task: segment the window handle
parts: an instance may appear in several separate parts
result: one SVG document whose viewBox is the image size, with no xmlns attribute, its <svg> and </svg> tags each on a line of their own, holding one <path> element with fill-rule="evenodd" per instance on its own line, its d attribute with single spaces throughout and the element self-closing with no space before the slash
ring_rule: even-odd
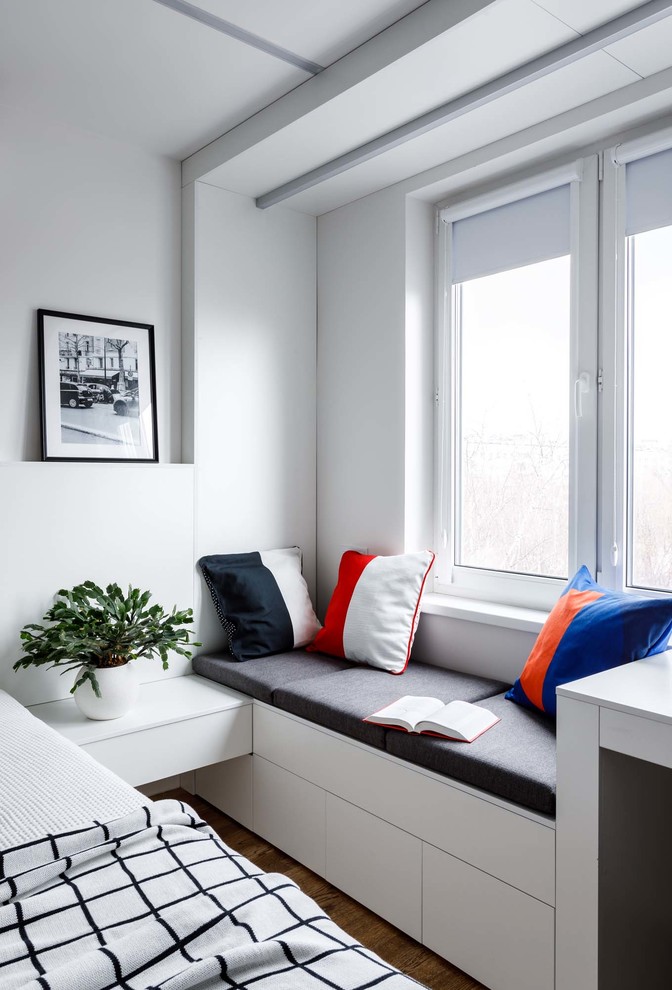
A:
<svg viewBox="0 0 672 990">
<path fill-rule="evenodd" d="M 574 384 L 574 405 L 575 417 L 578 419 L 582 418 L 583 414 L 582 396 L 590 393 L 590 377 L 588 372 L 584 372 L 579 375 Z"/>
</svg>

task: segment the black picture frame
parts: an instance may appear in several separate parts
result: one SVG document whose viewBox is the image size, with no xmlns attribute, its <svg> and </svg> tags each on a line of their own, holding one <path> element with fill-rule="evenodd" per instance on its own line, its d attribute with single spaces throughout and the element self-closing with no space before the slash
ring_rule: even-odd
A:
<svg viewBox="0 0 672 990">
<path fill-rule="evenodd" d="M 154 338 L 154 325 L 40 309 L 37 314 L 41 406 L 42 456 L 44 461 L 159 462 L 158 449 Z"/>
</svg>

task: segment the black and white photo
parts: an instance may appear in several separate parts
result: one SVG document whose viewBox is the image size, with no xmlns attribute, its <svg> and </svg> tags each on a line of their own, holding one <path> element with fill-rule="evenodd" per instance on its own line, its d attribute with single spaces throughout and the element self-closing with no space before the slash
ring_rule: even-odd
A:
<svg viewBox="0 0 672 990">
<path fill-rule="evenodd" d="M 42 443 L 44 460 L 158 461 L 156 417 L 153 325 L 42 310 L 38 310 L 38 329 L 42 392 Z"/>
</svg>

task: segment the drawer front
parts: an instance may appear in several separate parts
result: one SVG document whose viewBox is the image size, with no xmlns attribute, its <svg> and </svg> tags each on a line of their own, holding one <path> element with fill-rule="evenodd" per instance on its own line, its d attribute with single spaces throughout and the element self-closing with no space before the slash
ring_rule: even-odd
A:
<svg viewBox="0 0 672 990">
<path fill-rule="evenodd" d="M 551 907 L 431 846 L 425 845 L 423 851 L 423 943 L 492 990 L 554 990 L 554 911 Z"/>
<path fill-rule="evenodd" d="M 120 736 L 85 744 L 82 748 L 104 765 L 115 772 L 130 784 L 136 786 L 246 754 L 252 752 L 252 705 L 240 707 L 146 729 Z"/>
<path fill-rule="evenodd" d="M 600 708 L 600 746 L 629 756 L 672 769 L 672 725 L 605 708 Z"/>
<path fill-rule="evenodd" d="M 196 770 L 194 777 L 195 793 L 238 822 L 253 831 L 252 794 L 252 755 L 245 755 Z"/>
<path fill-rule="evenodd" d="M 255 755 L 253 757 L 253 801 L 254 831 L 268 841 L 321 876 L 325 876 L 325 794 L 324 790 Z"/>
<path fill-rule="evenodd" d="M 446 780 L 440 780 L 357 743 L 346 740 L 278 712 L 255 705 L 255 752 L 405 831 L 453 854 L 550 905 L 554 905 L 555 883 L 555 829 L 484 799 Z"/>
<path fill-rule="evenodd" d="M 344 892 L 419 941 L 421 937 L 422 844 L 420 840 L 393 826 L 332 795 L 327 793 L 326 879 Z"/>
</svg>

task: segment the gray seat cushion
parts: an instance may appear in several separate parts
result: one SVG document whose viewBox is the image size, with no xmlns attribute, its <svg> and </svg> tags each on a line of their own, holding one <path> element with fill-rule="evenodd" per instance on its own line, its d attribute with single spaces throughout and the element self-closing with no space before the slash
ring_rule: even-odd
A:
<svg viewBox="0 0 672 990">
<path fill-rule="evenodd" d="M 284 653 L 240 662 L 233 659 L 229 653 L 197 656 L 192 662 L 194 672 L 271 705 L 274 690 L 283 685 L 306 678 L 316 679 L 352 667 L 351 662 L 299 649 Z"/>
<path fill-rule="evenodd" d="M 393 755 L 462 781 L 537 811 L 551 815 L 555 813 L 556 763 L 555 722 L 546 716 L 526 709 L 505 699 L 503 694 L 481 700 L 483 707 L 500 716 L 501 721 L 471 743 L 457 742 L 389 730 L 386 737 L 386 750 Z"/>
<path fill-rule="evenodd" d="M 457 699 L 475 702 L 490 696 L 508 686 L 502 682 L 451 671 L 418 662 L 411 662 L 402 676 L 392 675 L 384 671 L 358 666 L 319 678 L 309 678 L 278 687 L 273 694 L 273 702 L 279 708 L 384 750 L 386 729 L 362 722 L 364 717 L 405 695 L 428 696 L 436 697 L 446 702 Z"/>
</svg>

